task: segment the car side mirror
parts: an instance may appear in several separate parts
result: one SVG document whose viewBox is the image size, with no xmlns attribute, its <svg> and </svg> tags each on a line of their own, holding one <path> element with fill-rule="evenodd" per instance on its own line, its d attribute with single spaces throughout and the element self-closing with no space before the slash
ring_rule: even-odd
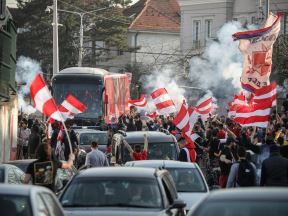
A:
<svg viewBox="0 0 288 216">
<path fill-rule="evenodd" d="M 174 200 L 174 201 L 170 209 L 182 209 L 186 207 L 186 203 L 182 200 L 181 199 L 178 199 Z"/>
</svg>

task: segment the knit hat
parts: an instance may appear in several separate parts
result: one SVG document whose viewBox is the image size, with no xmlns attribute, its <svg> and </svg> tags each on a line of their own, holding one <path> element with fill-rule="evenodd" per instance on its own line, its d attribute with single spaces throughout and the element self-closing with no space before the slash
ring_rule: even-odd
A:
<svg viewBox="0 0 288 216">
<path fill-rule="evenodd" d="M 278 146 L 274 144 L 272 145 L 270 145 L 270 153 L 275 152 L 279 152 L 280 150 Z"/>
</svg>

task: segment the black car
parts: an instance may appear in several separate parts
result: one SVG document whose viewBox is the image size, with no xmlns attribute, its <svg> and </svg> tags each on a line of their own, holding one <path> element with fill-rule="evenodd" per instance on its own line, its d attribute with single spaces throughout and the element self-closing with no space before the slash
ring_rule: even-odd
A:
<svg viewBox="0 0 288 216">
<path fill-rule="evenodd" d="M 89 215 L 130 216 L 134 216 L 139 215 L 143 216 L 148 215 L 183 215 L 186 204 L 178 198 L 177 192 L 172 178 L 168 171 L 149 168 L 112 167 L 106 168 L 92 168 L 79 172 L 67 185 L 60 197 L 60 201 L 64 209 L 66 215 L 76 215 L 80 216 Z"/>
<path fill-rule="evenodd" d="M 123 142 L 124 138 L 134 150 L 134 146 L 138 144 L 142 146 L 143 150 L 144 142 L 144 134 L 147 133 L 148 141 L 148 160 L 154 159 L 165 160 L 177 160 L 179 153 L 179 147 L 176 139 L 173 135 L 166 131 L 162 132 L 154 131 L 139 131 L 135 132 L 122 132 L 114 134 L 112 141 L 112 163 L 123 165 L 128 161 L 132 160 L 128 151 Z"/>
<path fill-rule="evenodd" d="M 216 215 L 227 216 L 280 216 L 286 216 L 288 213 L 288 188 L 254 188 L 236 188 L 232 189 L 220 190 L 212 192 L 202 200 L 196 205 L 191 208 L 188 214 L 190 216 L 212 216 Z"/>
</svg>

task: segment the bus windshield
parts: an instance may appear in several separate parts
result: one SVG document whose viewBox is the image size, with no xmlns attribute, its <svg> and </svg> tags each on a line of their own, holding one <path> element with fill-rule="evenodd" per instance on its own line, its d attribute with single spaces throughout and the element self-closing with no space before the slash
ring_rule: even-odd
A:
<svg viewBox="0 0 288 216">
<path fill-rule="evenodd" d="M 103 102 L 102 103 L 103 82 L 101 76 L 83 75 L 76 74 L 74 75 L 56 76 L 53 80 L 53 95 L 56 101 L 57 105 L 61 104 L 70 93 L 80 101 L 87 106 L 86 112 L 76 115 L 75 118 L 84 118 L 95 119 L 102 115 L 102 108 Z"/>
</svg>

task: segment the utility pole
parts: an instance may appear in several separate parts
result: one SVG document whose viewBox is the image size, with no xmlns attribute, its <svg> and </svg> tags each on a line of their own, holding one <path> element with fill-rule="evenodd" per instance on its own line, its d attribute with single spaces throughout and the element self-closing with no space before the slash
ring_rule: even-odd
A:
<svg viewBox="0 0 288 216">
<path fill-rule="evenodd" d="M 266 5 L 265 9 L 266 15 L 266 20 L 268 18 L 269 14 L 269 0 L 266 0 Z"/>
<path fill-rule="evenodd" d="M 83 17 L 85 13 L 81 13 L 79 14 L 80 16 L 80 41 L 79 54 L 78 63 L 78 67 L 81 67 L 82 66 L 83 52 Z"/>
<path fill-rule="evenodd" d="M 57 4 L 57 0 L 53 0 L 53 34 L 53 75 L 57 74 L 59 71 L 59 55 L 58 38 L 58 17 Z"/>
</svg>

